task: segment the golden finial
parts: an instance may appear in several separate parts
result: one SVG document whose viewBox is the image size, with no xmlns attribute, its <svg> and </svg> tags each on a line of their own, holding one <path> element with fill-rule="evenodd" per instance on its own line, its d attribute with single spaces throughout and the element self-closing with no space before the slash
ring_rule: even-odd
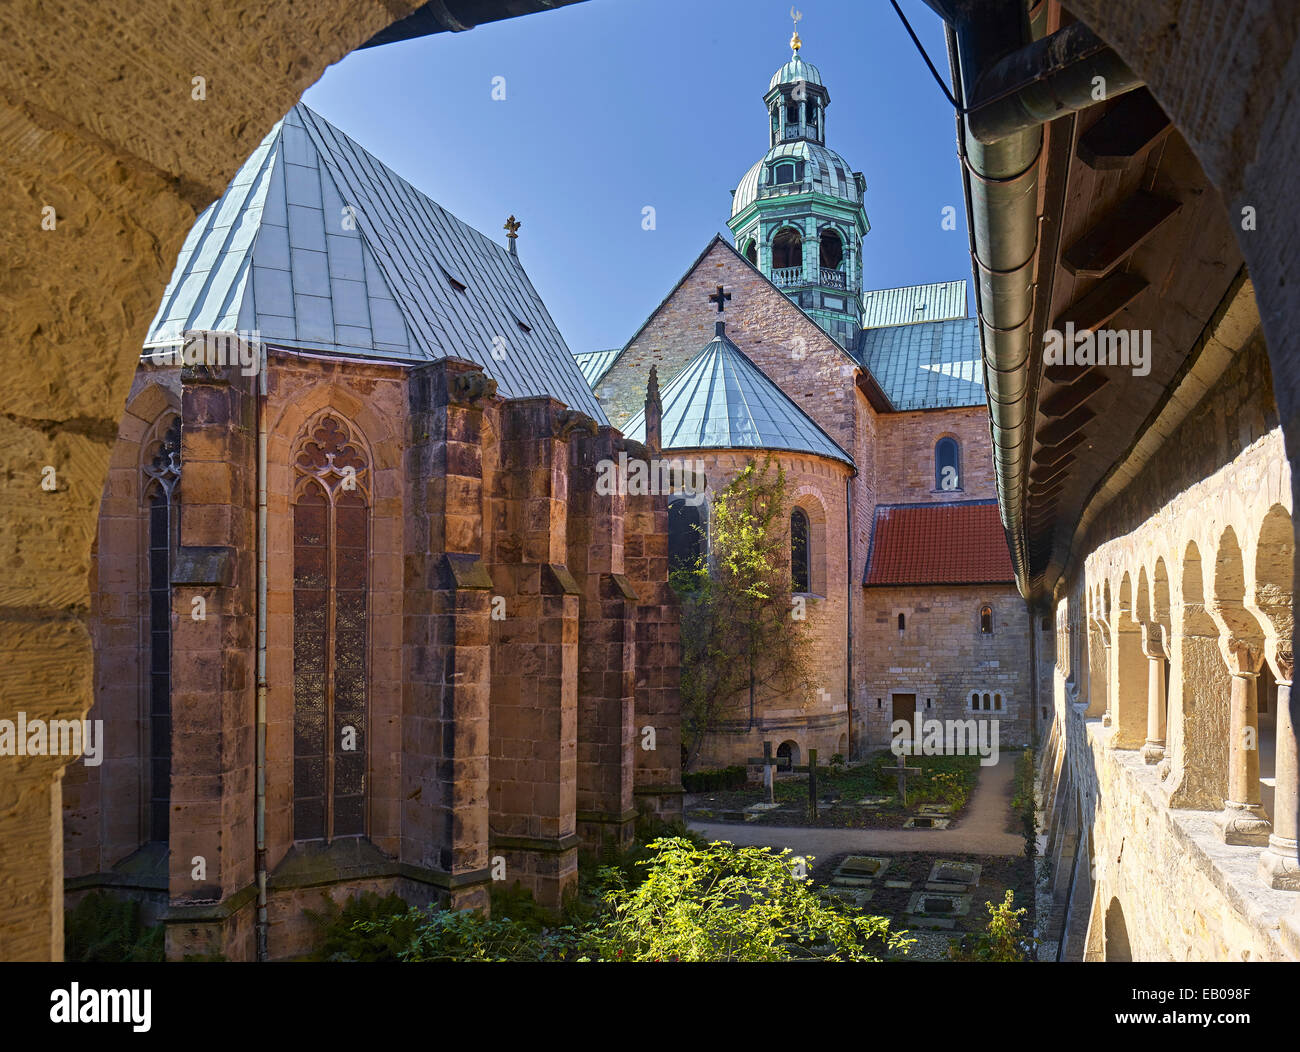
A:
<svg viewBox="0 0 1300 1052">
<path fill-rule="evenodd" d="M 502 228 L 507 231 L 508 238 L 513 239 L 518 237 L 517 231 L 522 224 L 511 214 Z"/>
<path fill-rule="evenodd" d="M 802 45 L 797 29 L 797 25 L 804 15 L 792 6 L 790 13 L 792 19 L 794 23 L 794 30 L 790 42 L 790 46 L 796 58 Z"/>
</svg>

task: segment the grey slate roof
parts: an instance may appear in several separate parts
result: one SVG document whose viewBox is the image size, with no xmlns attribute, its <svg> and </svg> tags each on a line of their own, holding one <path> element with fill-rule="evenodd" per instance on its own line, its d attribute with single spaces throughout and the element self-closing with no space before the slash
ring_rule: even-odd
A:
<svg viewBox="0 0 1300 1052">
<path fill-rule="evenodd" d="M 456 218 L 308 108 L 299 103 L 271 130 L 219 199 L 204 212 L 188 234 L 145 346 L 175 341 L 184 330 L 259 331 L 266 344 L 414 363 L 455 355 L 481 364 L 506 398 L 550 395 L 606 424 L 606 418 L 543 303 L 517 259 L 491 239 Z"/>
<path fill-rule="evenodd" d="M 907 410 L 985 405 L 981 348 L 977 318 L 961 319 L 868 329 L 860 332 L 856 356 L 875 378 L 896 409 Z"/>
<path fill-rule="evenodd" d="M 661 391 L 663 448 L 667 450 L 731 448 L 777 450 L 810 453 L 835 459 L 852 466 L 853 460 L 769 378 L 724 335 L 718 335 L 700 351 Z M 623 433 L 634 441 L 645 442 L 645 411 L 629 419 Z"/>
<path fill-rule="evenodd" d="M 863 292 L 863 328 L 912 324 L 925 321 L 940 321 L 967 317 L 966 279 L 890 289 Z"/>
<path fill-rule="evenodd" d="M 609 369 L 621 352 L 622 348 L 615 348 L 605 350 L 586 352 L 574 352 L 573 356 L 589 386 L 594 390 L 597 384 Z"/>
</svg>

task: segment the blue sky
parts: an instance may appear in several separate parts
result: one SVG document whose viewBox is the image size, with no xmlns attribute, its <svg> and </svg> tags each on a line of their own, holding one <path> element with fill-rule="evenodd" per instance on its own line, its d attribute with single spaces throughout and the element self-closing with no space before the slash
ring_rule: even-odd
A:
<svg viewBox="0 0 1300 1052">
<path fill-rule="evenodd" d="M 494 238 L 504 239 L 503 222 L 513 212 L 522 222 L 518 247 L 522 261 L 573 351 L 623 346 L 716 232 L 726 235 L 731 191 L 768 146 L 763 95 L 773 72 L 789 58 L 790 0 L 590 0 L 567 8 L 353 53 L 328 70 L 303 101 L 455 215 Z M 865 286 L 877 289 L 971 276 L 953 113 L 887 0 L 801 0 L 803 57 L 819 67 L 830 94 L 826 142 L 867 178 L 866 210 L 872 228 L 864 243 Z M 947 61 L 941 22 L 920 0 L 900 1 L 936 66 L 946 75 Z M 957 210 L 956 230 L 942 230 L 942 210 L 950 204 Z M 656 229 L 642 229 L 642 209 L 655 208 Z M 505 101 L 491 98 L 495 77 L 504 77 Z"/>
</svg>

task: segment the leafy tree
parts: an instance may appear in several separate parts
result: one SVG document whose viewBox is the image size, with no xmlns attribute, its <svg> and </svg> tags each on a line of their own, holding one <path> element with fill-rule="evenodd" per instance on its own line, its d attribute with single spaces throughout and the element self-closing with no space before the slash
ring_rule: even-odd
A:
<svg viewBox="0 0 1300 1052">
<path fill-rule="evenodd" d="M 753 460 L 713 499 L 710 516 L 710 556 L 671 574 L 671 582 L 681 600 L 682 673 L 680 686 L 683 736 L 687 743 L 686 768 L 694 765 L 705 740 L 723 717 L 747 700 L 749 725 L 752 730 L 759 693 L 778 695 L 809 691 L 811 654 L 806 622 L 793 616 L 788 524 L 790 503 L 784 469 L 767 458 L 760 467 Z"/>
<path fill-rule="evenodd" d="M 693 962 L 770 961 L 801 959 L 876 961 L 878 951 L 905 947 L 910 942 L 889 931 L 888 919 L 853 915 L 820 899 L 806 881 L 806 866 L 810 859 L 792 859 L 788 848 L 777 854 L 768 848 L 736 847 L 724 841 L 701 846 L 681 837 L 652 840 L 645 880 L 631 886 L 619 872 L 608 871 L 607 919 L 587 934 L 583 944 L 590 957 L 606 961 L 689 961 Z"/>
</svg>

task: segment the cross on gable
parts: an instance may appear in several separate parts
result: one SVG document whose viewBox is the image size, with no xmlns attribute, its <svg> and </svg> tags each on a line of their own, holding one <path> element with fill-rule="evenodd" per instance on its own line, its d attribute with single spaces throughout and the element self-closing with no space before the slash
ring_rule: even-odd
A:
<svg viewBox="0 0 1300 1052">
<path fill-rule="evenodd" d="M 732 294 L 724 292 L 724 288 L 721 284 L 716 287 L 716 293 L 712 294 L 708 297 L 710 303 L 716 303 L 718 313 L 724 312 L 725 307 L 725 302 L 732 300 Z"/>
</svg>

